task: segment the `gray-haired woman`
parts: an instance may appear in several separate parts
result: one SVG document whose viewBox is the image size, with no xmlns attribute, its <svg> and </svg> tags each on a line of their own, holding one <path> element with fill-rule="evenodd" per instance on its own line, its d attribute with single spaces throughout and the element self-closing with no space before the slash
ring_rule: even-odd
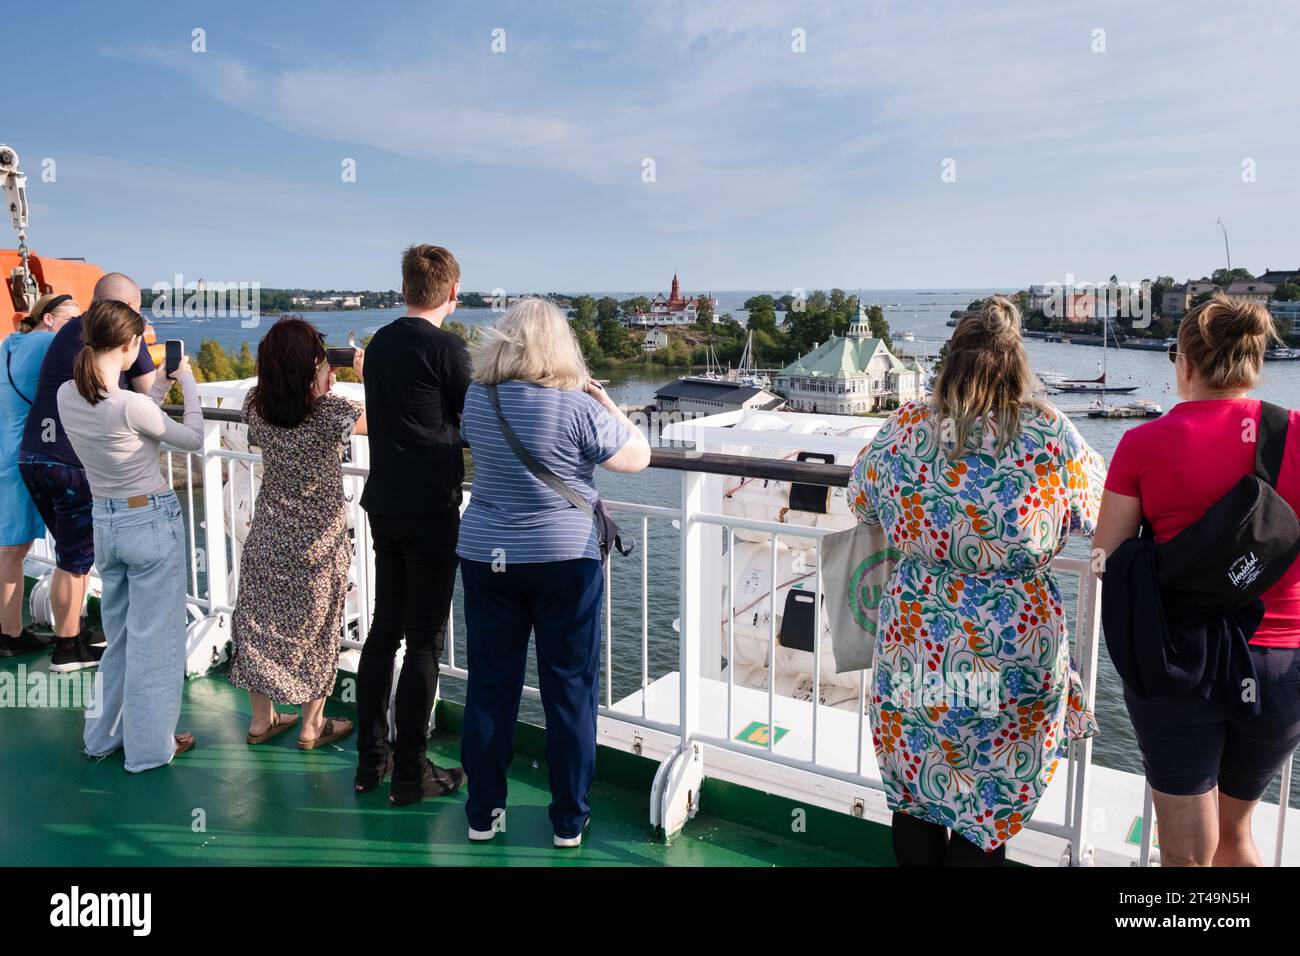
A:
<svg viewBox="0 0 1300 956">
<path fill-rule="evenodd" d="M 529 299 L 514 305 L 471 351 L 475 379 L 467 394 L 461 432 L 472 449 L 475 465 L 471 499 L 460 526 L 458 551 L 464 592 L 469 674 L 461 757 L 468 780 L 469 839 L 490 841 L 502 825 L 506 802 L 506 772 L 510 762 L 530 633 L 536 633 L 539 684 L 547 721 L 546 751 L 552 795 L 550 814 L 556 847 L 578 847 L 589 819 L 587 793 L 594 775 L 603 583 L 600 542 L 591 516 L 549 487 L 520 460 L 506 436 L 504 420 L 528 454 L 593 506 L 598 502 L 592 474 L 596 465 L 618 472 L 636 472 L 648 466 L 651 452 L 645 437 L 589 375 L 577 343 L 562 312 L 543 300 Z"/>
</svg>

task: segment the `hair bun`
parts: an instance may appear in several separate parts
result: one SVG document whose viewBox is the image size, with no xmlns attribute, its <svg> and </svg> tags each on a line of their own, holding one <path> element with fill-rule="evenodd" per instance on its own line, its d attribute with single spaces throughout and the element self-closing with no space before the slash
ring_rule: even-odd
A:
<svg viewBox="0 0 1300 956">
<path fill-rule="evenodd" d="M 998 337 L 1010 335 L 1020 336 L 1020 311 L 1014 303 L 1004 296 L 994 295 L 986 299 L 978 314 L 982 328 L 989 336 Z"/>
<path fill-rule="evenodd" d="M 1255 303 L 1240 303 L 1234 310 L 1231 321 L 1228 325 L 1229 334 L 1235 337 L 1254 337 L 1267 336 L 1275 329 L 1272 317 L 1265 308 Z"/>
</svg>

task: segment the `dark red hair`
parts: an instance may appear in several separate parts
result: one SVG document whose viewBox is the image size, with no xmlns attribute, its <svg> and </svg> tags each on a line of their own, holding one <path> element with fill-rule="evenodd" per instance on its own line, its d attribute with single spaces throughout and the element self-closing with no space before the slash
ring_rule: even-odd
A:
<svg viewBox="0 0 1300 956">
<path fill-rule="evenodd" d="M 259 344 L 257 355 L 257 385 L 252 388 L 247 397 L 248 406 L 266 423 L 283 428 L 295 428 L 308 416 L 318 400 L 312 392 L 320 362 L 327 357 L 322 335 L 313 325 L 300 317 L 284 317 L 276 322 Z"/>
</svg>

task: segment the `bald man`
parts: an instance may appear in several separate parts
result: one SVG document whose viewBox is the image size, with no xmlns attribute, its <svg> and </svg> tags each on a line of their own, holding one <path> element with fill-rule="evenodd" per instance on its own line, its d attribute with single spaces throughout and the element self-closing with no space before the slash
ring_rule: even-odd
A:
<svg viewBox="0 0 1300 956">
<path fill-rule="evenodd" d="M 83 348 L 81 315 L 69 320 L 56 335 L 43 361 L 37 388 L 25 425 L 19 456 L 19 472 L 55 542 L 56 564 L 51 590 L 56 640 L 51 659 L 50 671 L 65 672 L 97 666 L 105 646 L 82 627 L 81 612 L 86 592 L 87 576 L 94 563 L 92 496 L 83 468 L 60 423 L 56 396 L 61 384 L 72 379 L 74 362 Z M 113 300 L 123 302 L 138 312 L 141 304 L 141 288 L 123 273 L 108 273 L 95 284 L 92 301 Z M 143 341 L 135 363 L 122 377 L 121 387 L 148 394 L 157 371 Z"/>
</svg>

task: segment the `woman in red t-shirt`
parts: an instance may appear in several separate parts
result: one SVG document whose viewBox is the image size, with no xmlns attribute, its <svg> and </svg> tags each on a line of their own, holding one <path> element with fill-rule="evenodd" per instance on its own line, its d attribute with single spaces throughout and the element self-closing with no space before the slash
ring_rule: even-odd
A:
<svg viewBox="0 0 1300 956">
<path fill-rule="evenodd" d="M 1124 691 L 1159 820 L 1162 866 L 1260 865 L 1251 830 L 1251 815 L 1267 787 L 1300 740 L 1300 561 L 1262 597 L 1267 612 L 1249 644 L 1259 679 L 1260 714 L 1250 718 L 1230 719 L 1215 694 L 1208 701 L 1194 696 L 1139 698 L 1126 685 Z M 1272 317 L 1259 305 L 1235 303 L 1218 295 L 1185 315 L 1169 355 L 1175 364 L 1179 403 L 1164 417 L 1127 431 L 1116 450 L 1108 474 L 1093 548 L 1107 556 L 1136 534 L 1143 517 L 1151 523 L 1157 543 L 1166 542 L 1197 520 L 1242 477 L 1254 471 L 1260 402 L 1247 396 L 1258 381 L 1266 348 L 1275 335 Z M 1300 415 L 1292 410 L 1277 490 L 1292 507 L 1300 511 Z"/>
</svg>

